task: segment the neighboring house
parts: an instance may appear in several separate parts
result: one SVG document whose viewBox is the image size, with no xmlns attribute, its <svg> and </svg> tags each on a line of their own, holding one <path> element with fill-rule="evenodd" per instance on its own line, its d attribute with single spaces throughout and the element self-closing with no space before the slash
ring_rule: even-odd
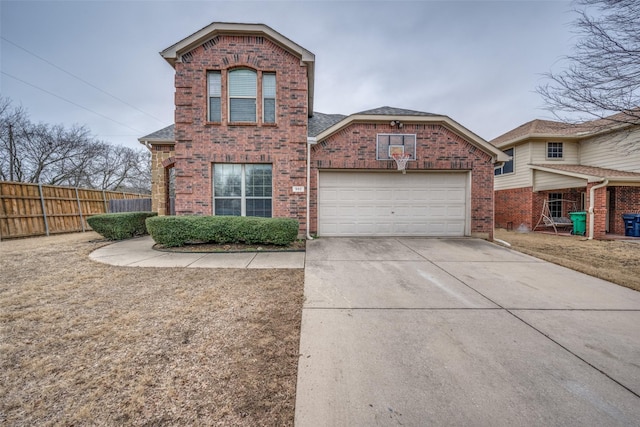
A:
<svg viewBox="0 0 640 427">
<path fill-rule="evenodd" d="M 168 214 L 169 168 L 175 168 L 175 211 L 177 215 L 237 215 L 296 218 L 300 223 L 300 234 L 330 236 L 477 236 L 491 239 L 493 235 L 493 171 L 495 166 L 508 159 L 502 152 L 447 116 L 388 107 L 383 107 L 346 116 L 313 112 L 315 55 L 263 24 L 213 23 L 160 53 L 175 69 L 175 125 L 138 139 L 152 151 L 153 207 L 161 215 Z M 400 173 L 390 154 L 399 152 L 410 155 L 406 174 Z"/>
<path fill-rule="evenodd" d="M 516 228 L 523 224 L 530 228 L 534 228 L 540 219 L 545 199 L 548 203 L 553 217 L 567 217 L 570 210 L 587 211 L 587 233 L 590 237 L 601 238 L 607 233 L 624 234 L 623 213 L 640 213 L 640 126 L 621 122 L 623 115 L 615 115 L 608 118 L 577 124 L 567 124 L 553 121 L 533 120 L 495 139 L 491 143 L 513 158 L 495 170 L 495 221 L 497 227 Z"/>
</svg>

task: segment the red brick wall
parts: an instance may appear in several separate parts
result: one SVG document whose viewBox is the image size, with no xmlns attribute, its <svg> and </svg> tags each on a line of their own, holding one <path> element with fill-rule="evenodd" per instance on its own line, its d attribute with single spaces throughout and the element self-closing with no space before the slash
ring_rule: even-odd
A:
<svg viewBox="0 0 640 427">
<path fill-rule="evenodd" d="M 310 215 L 312 233 L 317 231 L 317 193 L 318 171 L 324 169 L 394 170 L 398 168 L 393 161 L 376 161 L 376 138 L 378 133 L 399 133 L 416 134 L 416 161 L 409 162 L 406 170 L 459 171 L 471 171 L 472 178 L 471 199 L 471 235 L 486 235 L 489 239 L 493 239 L 493 167 L 490 156 L 472 145 L 456 134 L 442 126 L 434 124 L 416 124 L 406 123 L 400 131 L 386 123 L 354 123 L 312 148 L 311 195 Z"/>
<path fill-rule="evenodd" d="M 563 200 L 572 201 L 576 203 L 567 202 L 563 203 L 563 216 L 568 218 L 570 211 L 581 209 L 580 205 L 581 191 L 574 189 L 567 189 L 548 191 L 533 192 L 531 187 L 526 187 L 496 191 L 495 197 L 496 227 L 517 229 L 520 225 L 524 224 L 531 230 L 537 225 L 541 217 L 544 201 L 549 199 L 549 193 L 561 193 Z"/>
<path fill-rule="evenodd" d="M 640 213 L 640 187 L 632 187 L 627 186 L 623 187 L 613 187 L 609 190 L 613 192 L 613 197 L 610 206 L 610 233 L 624 235 L 625 231 L 622 215 L 626 213 Z"/>
<path fill-rule="evenodd" d="M 533 199 L 532 187 L 511 189 L 495 191 L 495 226 L 499 228 L 506 228 L 517 229 L 521 224 L 525 224 L 531 230 L 535 224 L 532 213 Z"/>
<path fill-rule="evenodd" d="M 175 122 L 176 214 L 213 215 L 212 188 L 212 164 L 217 163 L 263 163 L 272 164 L 273 178 L 273 216 L 297 218 L 301 224 L 301 232 L 305 230 L 306 206 L 305 193 L 292 193 L 292 186 L 305 186 L 308 95 L 306 67 L 301 64 L 299 59 L 264 37 L 250 36 L 228 36 L 220 35 L 210 42 L 195 48 L 184 61 L 175 63 Z M 258 72 L 257 110 L 258 124 L 228 124 L 227 101 L 227 71 L 240 67 L 253 69 Z M 208 123 L 207 118 L 207 70 L 220 70 L 222 83 L 222 123 Z M 262 124 L 261 72 L 275 72 L 277 88 L 276 111 L 276 124 Z"/>
</svg>

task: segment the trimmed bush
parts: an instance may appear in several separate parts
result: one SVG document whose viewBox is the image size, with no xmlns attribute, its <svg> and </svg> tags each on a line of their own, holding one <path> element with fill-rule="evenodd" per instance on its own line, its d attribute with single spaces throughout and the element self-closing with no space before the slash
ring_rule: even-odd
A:
<svg viewBox="0 0 640 427">
<path fill-rule="evenodd" d="M 283 218 L 242 217 L 234 216 L 161 216 L 146 219 L 146 223 L 149 233 L 156 242 L 167 247 L 182 246 L 188 242 L 211 243 L 235 243 L 258 244 L 288 245 L 297 238 L 300 223 L 295 219 Z"/>
<path fill-rule="evenodd" d="M 104 237 L 111 240 L 121 240 L 147 234 L 145 220 L 150 217 L 157 216 L 156 212 L 130 212 L 126 213 L 115 213 L 94 215 L 86 219 L 92 229 Z"/>
</svg>

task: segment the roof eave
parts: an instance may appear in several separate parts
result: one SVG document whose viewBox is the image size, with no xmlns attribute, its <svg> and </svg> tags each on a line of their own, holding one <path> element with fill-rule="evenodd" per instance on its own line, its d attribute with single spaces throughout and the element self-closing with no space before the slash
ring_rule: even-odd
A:
<svg viewBox="0 0 640 427">
<path fill-rule="evenodd" d="M 405 123 L 417 123 L 440 124 L 460 135 L 475 146 L 490 154 L 494 158 L 494 162 L 504 162 L 509 161 L 510 157 L 497 148 L 486 141 L 476 134 L 453 120 L 447 116 L 440 116 L 434 115 L 428 116 L 406 115 L 368 115 L 356 114 L 347 117 L 317 135 L 316 138 L 319 142 L 328 138 L 342 129 L 353 123 L 362 123 L 399 121 Z"/>
<path fill-rule="evenodd" d="M 547 168 L 543 166 L 537 165 L 528 165 L 533 169 L 565 176 L 588 180 L 586 181 L 590 183 L 593 182 L 601 182 L 607 179 L 610 183 L 614 182 L 623 183 L 640 183 L 640 177 L 618 176 L 613 175 L 611 176 L 602 176 L 598 175 L 584 174 L 576 172 L 567 171 L 551 168 Z"/>
<path fill-rule="evenodd" d="M 157 145 L 175 145 L 175 140 L 173 139 L 153 138 L 149 138 L 141 137 L 143 138 L 138 138 L 139 143 L 143 144 L 144 145 L 148 144 Z"/>
<path fill-rule="evenodd" d="M 529 134 L 518 137 L 513 139 L 498 143 L 493 143 L 494 147 L 502 148 L 527 142 L 531 140 L 540 139 L 552 139 L 556 141 L 574 141 L 579 140 L 584 138 L 584 136 L 575 135 L 571 135 L 545 134 Z"/>
</svg>

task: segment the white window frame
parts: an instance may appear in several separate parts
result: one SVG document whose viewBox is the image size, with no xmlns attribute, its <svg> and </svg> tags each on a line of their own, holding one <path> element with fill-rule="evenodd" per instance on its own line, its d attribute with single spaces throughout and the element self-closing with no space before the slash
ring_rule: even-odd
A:
<svg viewBox="0 0 640 427">
<path fill-rule="evenodd" d="M 546 159 L 551 160 L 563 160 L 564 158 L 564 143 L 562 142 L 547 142 L 546 147 Z M 549 153 L 550 155 L 551 144 L 557 144 L 555 149 L 554 152 L 560 154 L 560 156 L 550 156 Z"/>
<path fill-rule="evenodd" d="M 217 197 L 215 193 L 215 165 L 229 165 L 232 163 L 214 163 L 212 166 L 212 192 L 213 204 L 212 215 L 215 216 L 216 208 L 216 199 L 222 199 L 226 200 L 231 199 L 240 199 L 241 212 L 240 216 L 246 216 L 246 201 L 249 200 L 261 199 L 263 200 L 270 199 L 271 203 L 271 217 L 273 217 L 273 165 L 266 163 L 252 163 L 240 164 L 241 168 L 241 182 L 240 186 L 242 195 L 233 197 L 223 196 Z M 246 194 L 246 165 L 265 165 L 271 167 L 271 197 L 248 197 Z"/>
<path fill-rule="evenodd" d="M 214 123 L 222 123 L 222 72 L 219 70 L 207 70 L 207 77 L 206 81 L 207 87 L 207 122 Z M 211 120 L 211 101 L 212 95 L 211 97 L 210 76 L 210 75 L 214 74 L 218 74 L 219 78 L 218 96 L 215 96 L 219 99 L 220 105 L 220 120 Z"/>
<path fill-rule="evenodd" d="M 563 193 L 559 193 L 551 192 L 549 194 L 548 192 L 549 215 L 553 218 L 559 217 L 563 217 L 564 207 Z M 552 207 L 552 203 L 557 203 L 557 205 L 553 205 L 554 211 L 559 204 L 560 215 L 554 215 L 551 211 Z M 554 197 L 551 196 L 556 196 Z"/>
<path fill-rule="evenodd" d="M 258 105 L 258 74 L 257 70 L 250 68 L 235 68 L 227 71 L 227 94 L 228 116 L 228 121 L 231 123 L 257 123 L 258 121 L 257 109 Z M 238 71 L 242 71 L 242 70 L 251 72 L 255 75 L 256 81 L 256 91 L 254 96 L 231 96 L 231 73 Z M 232 99 L 253 99 L 254 101 L 255 112 L 254 113 L 255 120 L 251 121 L 234 121 L 231 119 L 232 115 L 231 102 Z"/>
<path fill-rule="evenodd" d="M 262 72 L 261 78 L 262 82 L 262 119 L 263 123 L 276 124 L 277 120 L 277 77 L 275 72 Z M 264 81 L 265 75 L 273 76 L 275 86 L 274 87 L 275 92 L 273 98 L 265 96 L 265 89 Z M 274 103 L 274 117 L 273 121 L 266 121 L 265 116 L 266 109 L 265 106 L 265 99 L 273 99 Z"/>
<path fill-rule="evenodd" d="M 511 175 L 515 173 L 515 147 L 510 148 L 502 151 L 506 154 L 511 157 L 511 160 L 504 162 L 501 166 L 494 168 L 494 176 L 496 176 Z M 512 163 L 512 171 L 510 172 L 504 172 L 504 166 L 508 163 Z M 512 153 L 508 155 L 507 151 L 510 151 L 511 149 Z"/>
</svg>

